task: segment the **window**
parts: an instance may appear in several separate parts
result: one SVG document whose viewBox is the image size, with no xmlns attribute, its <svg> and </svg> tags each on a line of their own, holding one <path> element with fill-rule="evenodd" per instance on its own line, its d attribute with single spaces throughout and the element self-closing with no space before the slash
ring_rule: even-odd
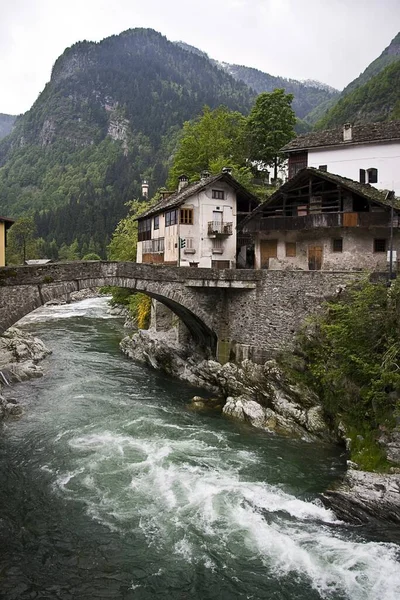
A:
<svg viewBox="0 0 400 600">
<path fill-rule="evenodd" d="M 327 165 L 319 165 L 318 169 L 321 171 L 327 172 Z"/>
<path fill-rule="evenodd" d="M 154 218 L 154 222 L 153 224 L 154 230 L 158 230 L 159 228 L 159 216 L 155 216 Z"/>
<path fill-rule="evenodd" d="M 298 173 L 303 168 L 307 167 L 308 159 L 308 153 L 306 152 L 304 153 L 297 153 L 289 156 L 288 164 L 289 178 L 290 179 Z"/>
<path fill-rule="evenodd" d="M 193 223 L 193 209 L 191 208 L 182 208 L 180 211 L 180 224 L 187 224 L 192 225 Z"/>
<path fill-rule="evenodd" d="M 223 190 L 217 190 L 213 189 L 212 192 L 212 198 L 215 199 L 219 199 L 223 200 L 225 198 Z"/>
<path fill-rule="evenodd" d="M 143 241 L 152 239 L 151 238 L 151 227 L 152 219 L 150 218 L 148 219 L 144 219 L 138 222 L 138 241 Z"/>
<path fill-rule="evenodd" d="M 341 253 L 343 250 L 343 239 L 341 238 L 337 238 L 332 240 L 332 248 L 333 252 L 337 253 Z"/>
<path fill-rule="evenodd" d="M 366 173 L 365 169 L 360 169 L 359 172 L 359 182 L 363 184 L 367 183 L 366 182 Z"/>
<path fill-rule="evenodd" d="M 285 247 L 286 245 L 286 257 L 296 257 L 296 242 L 286 242 Z"/>
<path fill-rule="evenodd" d="M 165 225 L 166 227 L 177 224 L 177 215 L 178 211 L 176 210 L 171 210 L 173 211 L 166 212 L 165 215 Z"/>
<path fill-rule="evenodd" d="M 368 178 L 368 183 L 377 183 L 378 181 L 378 170 L 375 168 L 370 168 L 367 170 Z"/>
<path fill-rule="evenodd" d="M 386 248 L 387 240 L 385 239 L 374 239 L 374 252 L 378 253 L 379 252 L 386 252 Z"/>
</svg>

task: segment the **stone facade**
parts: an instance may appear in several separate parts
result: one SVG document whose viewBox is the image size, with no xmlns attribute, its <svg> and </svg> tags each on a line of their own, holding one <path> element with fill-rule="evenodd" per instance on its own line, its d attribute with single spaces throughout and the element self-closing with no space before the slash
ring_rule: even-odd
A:
<svg viewBox="0 0 400 600">
<path fill-rule="evenodd" d="M 365 275 L 353 272 L 232 270 L 200 269 L 180 267 L 156 266 L 134 263 L 95 262 L 58 263 L 37 267 L 0 268 L 0 332 L 8 328 L 25 315 L 52 299 L 64 297 L 77 290 L 110 285 L 140 291 L 161 302 L 175 313 L 184 324 L 197 343 L 206 348 L 221 361 L 250 359 L 256 362 L 263 362 L 283 347 L 291 343 L 297 330 L 307 315 L 319 308 L 325 299 L 341 292 L 344 286 Z"/>
</svg>

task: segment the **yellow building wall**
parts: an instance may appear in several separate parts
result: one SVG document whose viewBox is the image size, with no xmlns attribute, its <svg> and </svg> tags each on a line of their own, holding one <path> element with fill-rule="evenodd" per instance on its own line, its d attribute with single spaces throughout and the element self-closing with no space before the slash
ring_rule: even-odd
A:
<svg viewBox="0 0 400 600">
<path fill-rule="evenodd" d="M 5 224 L 4 222 L 0 222 L 0 266 L 5 266 Z"/>
</svg>

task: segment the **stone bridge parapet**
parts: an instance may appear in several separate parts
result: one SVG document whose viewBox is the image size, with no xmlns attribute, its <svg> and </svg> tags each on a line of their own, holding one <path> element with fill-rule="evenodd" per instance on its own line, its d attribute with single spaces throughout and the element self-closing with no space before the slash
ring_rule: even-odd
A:
<svg viewBox="0 0 400 600">
<path fill-rule="evenodd" d="M 233 357 L 237 360 L 249 358 L 257 362 L 261 362 L 289 344 L 306 316 L 319 307 L 324 300 L 338 292 L 343 286 L 366 275 L 354 272 L 244 270 L 222 270 L 140 264 L 131 262 L 83 261 L 79 262 L 57 263 L 42 266 L 6 267 L 0 268 L 0 333 L 24 316 L 50 300 L 67 296 L 72 292 L 91 287 L 114 286 L 127 288 L 144 293 L 164 304 L 179 316 L 198 343 L 206 347 L 223 362 Z"/>
</svg>

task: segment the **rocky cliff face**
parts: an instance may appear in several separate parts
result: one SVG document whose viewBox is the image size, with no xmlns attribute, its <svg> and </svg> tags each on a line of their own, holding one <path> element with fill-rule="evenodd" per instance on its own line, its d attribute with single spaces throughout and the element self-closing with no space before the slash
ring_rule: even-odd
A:
<svg viewBox="0 0 400 600">
<path fill-rule="evenodd" d="M 14 383 L 37 377 L 43 376 L 43 368 L 37 364 L 51 353 L 41 340 L 28 333 L 13 327 L 0 336 L 0 420 L 8 415 L 15 416 L 21 414 L 21 409 L 16 403 L 9 393 L 2 394 L 2 390 L 7 390 Z"/>
</svg>

